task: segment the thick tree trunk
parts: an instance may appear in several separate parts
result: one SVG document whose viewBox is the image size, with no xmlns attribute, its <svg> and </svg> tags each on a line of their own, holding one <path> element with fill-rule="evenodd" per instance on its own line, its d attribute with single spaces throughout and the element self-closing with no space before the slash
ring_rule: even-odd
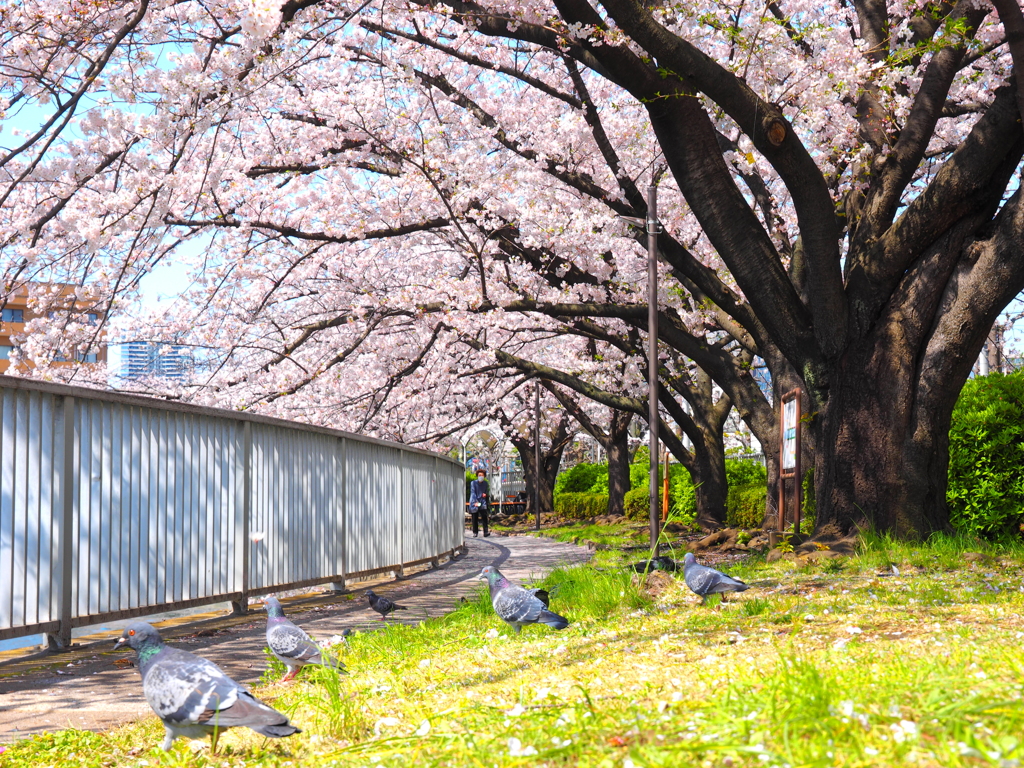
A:
<svg viewBox="0 0 1024 768">
<path fill-rule="evenodd" d="M 526 512 L 530 517 L 536 514 L 535 502 L 537 489 L 539 483 L 540 507 L 542 516 L 551 513 L 554 508 L 553 493 L 561 458 L 565 446 L 554 454 L 542 454 L 541 459 L 542 468 L 538 476 L 532 450 L 520 451 L 524 470 L 524 478 L 527 494 Z"/>
<path fill-rule="evenodd" d="M 609 475 L 609 494 L 608 515 L 624 515 L 624 496 L 630 489 L 630 453 L 628 443 L 628 435 L 624 433 L 622 438 L 608 443 L 606 447 Z"/>
<path fill-rule="evenodd" d="M 531 441 L 515 433 L 508 437 L 519 453 L 524 468 L 524 479 L 528 496 L 526 510 L 529 515 L 536 515 L 535 499 L 537 498 L 536 491 L 539 487 L 541 515 L 549 514 L 554 510 L 553 491 L 563 452 L 571 441 L 573 434 L 569 427 L 570 417 L 562 411 L 556 423 L 549 427 L 550 444 L 545 448 L 542 441 L 540 456 L 541 465 L 539 473 L 536 465 L 534 447 Z"/>
<path fill-rule="evenodd" d="M 833 525 L 841 532 L 872 528 L 904 538 L 920 538 L 948 528 L 948 510 L 945 498 L 948 464 L 948 429 L 959 386 L 949 387 L 941 402 L 919 403 L 916 378 L 903 364 L 886 354 L 847 357 L 852 365 L 832 383 L 829 404 L 822 421 L 815 471 L 818 509 L 817 530 Z"/>
<path fill-rule="evenodd" d="M 925 259 L 907 279 L 891 305 L 867 337 L 851 344 L 831 375 L 827 406 L 821 409 L 815 475 L 818 508 L 817 529 L 830 525 L 845 532 L 868 527 L 913 540 L 950 527 L 947 502 L 948 434 L 953 408 L 998 311 L 1011 299 L 1014 284 L 1009 278 L 1017 263 L 981 248 L 976 262 L 960 265 L 952 275 L 928 274 L 932 265 Z M 988 261 L 1007 270 L 1006 279 L 995 281 L 982 269 Z M 941 294 L 928 297 L 926 290 L 934 285 L 924 277 L 940 278 Z M 984 297 L 988 307 L 981 313 L 973 303 Z M 943 248 L 937 247 L 932 255 L 941 255 Z"/>
<path fill-rule="evenodd" d="M 702 530 L 713 531 L 722 528 L 726 523 L 728 486 L 726 476 L 724 443 L 720 432 L 715 440 L 716 435 L 706 435 L 702 449 L 694 451 L 694 459 L 691 477 L 695 487 L 696 515 L 696 523 Z"/>
</svg>

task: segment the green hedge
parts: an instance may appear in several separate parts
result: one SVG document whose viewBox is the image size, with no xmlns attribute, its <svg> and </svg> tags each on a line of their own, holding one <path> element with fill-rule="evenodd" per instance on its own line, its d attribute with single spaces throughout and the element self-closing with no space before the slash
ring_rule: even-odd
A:
<svg viewBox="0 0 1024 768">
<path fill-rule="evenodd" d="M 971 379 L 964 386 L 953 413 L 949 437 L 950 460 L 947 499 L 950 509 L 950 522 L 960 532 L 992 538 L 1002 538 L 1019 533 L 1024 513 L 1024 373 L 1018 372 L 1005 376 L 998 373 Z"/>
<path fill-rule="evenodd" d="M 758 461 L 726 459 L 726 476 L 728 485 L 727 514 L 727 525 L 758 529 L 764 520 L 767 476 L 765 466 Z M 673 519 L 688 524 L 694 523 L 696 515 L 696 493 L 689 472 L 680 464 L 670 464 L 670 507 Z M 649 465 L 645 460 L 631 464 L 630 473 L 632 490 L 625 495 L 625 513 L 628 518 L 638 520 L 647 520 L 649 513 L 648 479 Z"/>
<path fill-rule="evenodd" d="M 554 494 L 571 493 L 589 493 L 600 492 L 594 487 L 603 477 L 605 492 L 607 489 L 608 465 L 581 462 L 565 472 L 560 473 L 557 477 L 554 490 Z"/>
<path fill-rule="evenodd" d="M 554 509 L 555 513 L 569 519 L 577 520 L 586 519 L 600 515 L 604 515 L 608 513 L 609 498 L 608 494 L 586 493 L 562 493 L 554 496 Z"/>
<path fill-rule="evenodd" d="M 757 461 L 726 459 L 726 472 L 729 491 L 727 506 L 727 525 L 749 528 L 760 528 L 765 512 L 766 490 L 766 467 Z M 555 510 L 567 517 L 579 519 L 607 513 L 607 467 L 603 465 L 580 464 L 560 476 L 556 483 Z M 669 486 L 669 500 L 672 519 L 687 524 L 693 523 L 696 515 L 696 493 L 689 473 L 682 465 L 673 463 L 670 467 Z M 649 465 L 644 452 L 637 451 L 642 458 L 630 465 L 630 489 L 625 495 L 624 512 L 628 519 L 640 521 L 648 520 L 649 512 Z M 594 511 L 601 503 L 605 506 L 598 511 Z M 664 472 L 664 464 L 659 468 Z"/>
<path fill-rule="evenodd" d="M 764 519 L 766 503 L 766 484 L 748 484 L 729 488 L 727 502 L 726 526 L 746 529 L 760 528 Z"/>
<path fill-rule="evenodd" d="M 624 497 L 624 513 L 627 518 L 631 520 L 647 520 L 649 513 L 649 495 L 647 487 L 643 488 L 634 488 L 627 492 Z"/>
<path fill-rule="evenodd" d="M 694 521 L 696 508 L 694 488 L 688 471 L 682 465 L 674 463 L 670 465 L 669 482 L 669 507 L 674 521 L 690 524 Z M 624 513 L 628 519 L 647 520 L 649 513 L 649 464 L 646 460 L 630 464 L 630 480 L 631 490 L 626 494 Z M 664 474 L 664 463 L 659 468 L 659 494 Z"/>
</svg>

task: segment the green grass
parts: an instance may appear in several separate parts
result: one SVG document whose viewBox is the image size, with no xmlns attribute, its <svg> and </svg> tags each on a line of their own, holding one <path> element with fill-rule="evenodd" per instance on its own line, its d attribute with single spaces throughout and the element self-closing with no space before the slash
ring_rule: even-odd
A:
<svg viewBox="0 0 1024 768">
<path fill-rule="evenodd" d="M 727 569 L 753 586 L 720 607 L 702 607 L 680 582 L 670 583 L 654 599 L 621 569 L 578 567 L 555 571 L 542 582 L 552 593 L 552 608 L 574 621 L 566 631 L 530 626 L 516 637 L 496 618 L 483 594 L 448 616 L 413 627 L 397 625 L 354 636 L 340 651 L 350 675 L 306 669 L 294 685 L 265 684 L 257 693 L 290 715 L 305 733 L 271 743 L 243 729 L 222 736 L 220 756 L 180 740 L 168 755 L 156 748 L 163 730 L 155 718 L 103 734 L 65 731 L 16 743 L 0 756 L 1 766 L 363 766 L 677 766 L 1024 766 L 1024 596 L 1020 577 L 1024 553 L 1019 547 L 989 548 L 971 541 L 943 538 L 915 546 L 875 537 L 838 571 L 753 558 Z M 967 551 L 988 557 L 964 560 Z"/>
<path fill-rule="evenodd" d="M 569 542 L 576 541 L 591 541 L 595 543 L 617 547 L 644 544 L 647 540 L 647 529 L 635 523 L 619 523 L 608 525 L 598 525 L 594 524 L 580 525 L 565 524 L 561 526 L 542 529 L 541 535 L 560 541 Z"/>
</svg>

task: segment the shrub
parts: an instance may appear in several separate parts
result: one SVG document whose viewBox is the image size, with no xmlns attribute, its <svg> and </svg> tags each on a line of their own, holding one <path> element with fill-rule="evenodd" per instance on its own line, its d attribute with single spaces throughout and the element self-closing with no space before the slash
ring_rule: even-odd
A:
<svg viewBox="0 0 1024 768">
<path fill-rule="evenodd" d="M 759 528 L 762 524 L 765 515 L 766 497 L 766 484 L 750 484 L 738 486 L 730 486 L 728 491 L 726 517 L 726 525 L 730 527 L 749 528 Z"/>
<path fill-rule="evenodd" d="M 693 522 L 696 510 L 694 489 L 689 472 L 682 465 L 674 463 L 670 465 L 669 480 L 669 508 L 675 521 L 689 524 Z M 637 520 L 647 520 L 649 513 L 649 464 L 645 461 L 630 465 L 630 478 L 631 490 L 626 493 L 624 512 L 627 518 Z M 660 478 L 664 477 L 664 465 L 660 465 Z M 659 489 L 662 487 L 659 480 Z"/>
<path fill-rule="evenodd" d="M 994 538 L 1001 538 L 1018 531 L 1024 512 L 1024 374 L 1018 372 L 1010 375 L 994 374 L 969 380 L 964 387 L 954 409 L 949 436 L 949 483 L 947 493 L 951 523 L 958 532 Z"/>
<path fill-rule="evenodd" d="M 725 459 L 727 482 L 730 487 L 746 486 L 758 484 L 766 487 L 767 481 L 767 471 L 765 466 L 762 462 L 754 460 Z"/>
<path fill-rule="evenodd" d="M 728 488 L 726 515 L 726 525 L 731 527 L 750 528 L 758 528 L 763 524 L 766 508 L 767 482 L 767 471 L 764 464 L 755 460 L 747 460 L 725 459 Z"/>
<path fill-rule="evenodd" d="M 562 493 L 554 497 L 554 512 L 566 518 L 574 520 L 580 520 L 606 514 L 608 510 L 609 498 L 607 494 L 589 493 Z"/>
<path fill-rule="evenodd" d="M 603 476 L 607 487 L 608 465 L 581 462 L 565 472 L 558 474 L 554 490 L 555 494 L 566 493 L 591 493 L 596 481 Z"/>
<path fill-rule="evenodd" d="M 627 518 L 631 520 L 647 520 L 649 515 L 649 493 L 647 487 L 641 488 L 633 488 L 625 494 L 624 501 L 624 513 Z"/>
<path fill-rule="evenodd" d="M 765 465 L 758 461 L 726 459 L 726 476 L 728 487 L 727 514 L 727 524 L 753 528 L 760 527 L 765 511 L 767 475 Z M 696 518 L 696 490 L 688 470 L 680 464 L 670 464 L 670 508 L 674 519 L 690 525 Z M 630 465 L 631 490 L 625 495 L 625 514 L 629 519 L 646 520 L 649 513 L 648 481 L 649 465 L 646 461 L 638 461 Z"/>
</svg>

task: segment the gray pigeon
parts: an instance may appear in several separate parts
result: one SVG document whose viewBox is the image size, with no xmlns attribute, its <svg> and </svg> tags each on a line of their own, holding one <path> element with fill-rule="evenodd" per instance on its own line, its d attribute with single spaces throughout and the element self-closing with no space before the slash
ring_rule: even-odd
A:
<svg viewBox="0 0 1024 768">
<path fill-rule="evenodd" d="M 126 627 L 115 648 L 126 644 L 137 652 L 145 699 L 165 725 L 164 751 L 170 750 L 175 738 L 199 738 L 212 735 L 212 750 L 215 754 L 220 733 L 231 727 L 245 726 L 267 737 L 280 738 L 302 732 L 290 723 L 286 716 L 258 700 L 209 660 L 164 644 L 155 628 L 144 622 L 133 622 Z"/>
<path fill-rule="evenodd" d="M 268 616 L 266 635 L 268 646 L 276 658 L 287 666 L 288 673 L 282 678 L 282 682 L 286 682 L 294 678 L 302 667 L 308 664 L 321 665 L 344 673 L 345 669 L 343 664 L 320 648 L 309 635 L 285 617 L 280 601 L 273 596 L 264 600 Z"/>
<path fill-rule="evenodd" d="M 487 580 L 492 604 L 496 614 L 504 621 L 512 626 L 517 634 L 525 624 L 543 623 L 557 630 L 565 629 L 570 624 L 567 619 L 548 610 L 548 593 L 541 589 L 531 590 L 512 584 L 493 566 L 487 566 L 482 571 L 479 578 Z"/>
<path fill-rule="evenodd" d="M 687 586 L 702 599 L 702 604 L 706 604 L 706 597 L 710 594 L 720 594 L 723 602 L 725 601 L 725 592 L 741 592 L 747 590 L 750 586 L 739 580 L 728 576 L 715 569 L 697 564 L 695 556 L 691 553 L 687 553 L 684 557 L 684 576 Z"/>
<path fill-rule="evenodd" d="M 369 607 L 381 614 L 381 621 L 385 620 L 388 614 L 392 613 L 397 610 L 407 610 L 407 607 L 396 604 L 387 598 L 376 594 L 373 590 L 366 590 L 363 594 L 369 598 Z"/>
</svg>

